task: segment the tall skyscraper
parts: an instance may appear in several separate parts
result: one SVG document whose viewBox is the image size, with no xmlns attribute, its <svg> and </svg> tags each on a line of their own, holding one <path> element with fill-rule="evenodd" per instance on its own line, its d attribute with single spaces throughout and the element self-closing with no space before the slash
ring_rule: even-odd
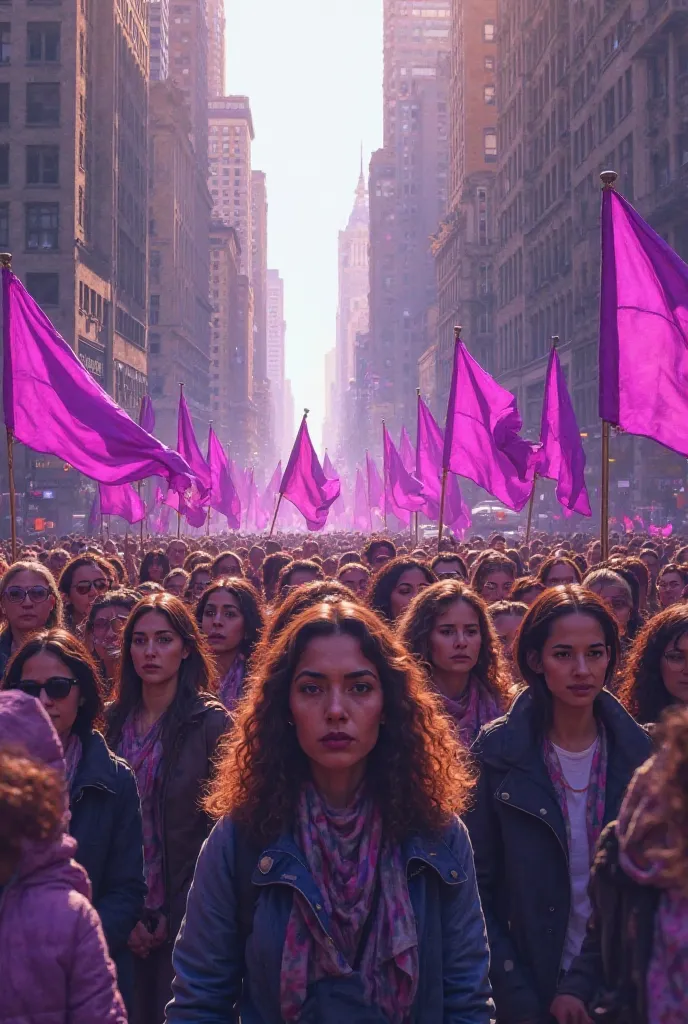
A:
<svg viewBox="0 0 688 1024">
<path fill-rule="evenodd" d="M 225 0 L 206 0 L 206 12 L 209 44 L 208 51 L 208 98 L 213 98 L 225 95 L 225 62 L 226 58 L 225 43 L 226 22 L 225 13 Z"/>
<path fill-rule="evenodd" d="M 266 354 L 267 376 L 270 383 L 270 391 L 275 445 L 278 456 L 284 458 L 287 446 L 292 442 L 284 438 L 285 416 L 285 347 L 286 325 L 284 317 L 284 284 L 278 270 L 267 269 L 267 339 Z"/>
<path fill-rule="evenodd" d="M 254 138 L 253 122 L 248 97 L 229 96 L 211 100 L 208 106 L 209 134 L 209 185 L 213 203 L 213 218 L 234 226 L 238 232 L 241 246 L 241 273 L 251 278 L 253 267 L 252 189 L 251 145 Z"/>
<path fill-rule="evenodd" d="M 268 235 L 268 204 L 265 172 L 254 170 L 251 175 L 252 233 L 253 246 L 251 278 L 254 296 L 253 370 L 254 378 L 254 395 L 259 422 L 266 427 L 260 431 L 259 445 L 263 463 L 272 462 L 274 454 L 270 412 L 269 381 L 267 375 L 267 279 Z"/>
<path fill-rule="evenodd" d="M 209 50 L 210 44 L 206 0 L 170 0 L 170 27 L 169 31 L 170 77 L 181 90 L 186 100 L 191 121 L 192 139 L 205 175 L 207 156 L 208 125 L 207 108 L 209 85 Z"/>
<path fill-rule="evenodd" d="M 215 221 L 211 227 L 210 243 L 211 259 L 211 302 L 213 307 L 211 331 L 211 365 L 210 370 L 211 414 L 215 431 L 223 444 L 236 442 L 233 433 L 234 421 L 232 413 L 233 384 L 232 373 L 235 364 L 239 330 L 238 315 L 240 244 L 236 230 L 231 226 Z"/>
<path fill-rule="evenodd" d="M 169 30 L 170 0 L 148 0 L 147 6 L 148 10 L 149 39 L 150 51 L 150 81 L 162 81 L 167 79 L 169 75 Z"/>
</svg>

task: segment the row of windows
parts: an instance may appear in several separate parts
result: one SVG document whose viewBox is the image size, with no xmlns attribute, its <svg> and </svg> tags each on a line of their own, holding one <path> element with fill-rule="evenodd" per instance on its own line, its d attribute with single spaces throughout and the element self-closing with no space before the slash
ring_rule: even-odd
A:
<svg viewBox="0 0 688 1024">
<path fill-rule="evenodd" d="M 58 146 L 49 146 L 25 146 L 25 182 L 26 186 L 41 185 L 59 185 L 60 161 L 60 151 Z M 11 164 L 9 144 L 0 144 L 0 185 L 9 185 Z"/>
<path fill-rule="evenodd" d="M 56 251 L 59 247 L 60 203 L 25 203 L 24 208 L 24 246 L 27 251 Z M 0 247 L 6 250 L 10 247 L 10 203 L 0 203 Z"/>
<path fill-rule="evenodd" d="M 31 22 L 27 24 L 26 49 L 26 61 L 33 63 L 55 63 L 60 61 L 61 26 L 59 22 Z M 10 64 L 12 52 L 11 29 L 10 23 L 0 23 L 0 64 Z"/>
</svg>

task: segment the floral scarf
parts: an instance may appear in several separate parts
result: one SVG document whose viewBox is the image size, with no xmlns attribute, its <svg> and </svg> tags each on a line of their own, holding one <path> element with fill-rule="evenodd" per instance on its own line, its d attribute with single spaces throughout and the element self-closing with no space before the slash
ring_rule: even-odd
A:
<svg viewBox="0 0 688 1024">
<path fill-rule="evenodd" d="M 445 712 L 454 722 L 461 742 L 468 748 L 472 746 L 482 727 L 500 716 L 502 712 L 498 703 L 484 688 L 475 676 L 471 676 L 469 683 L 461 697 L 457 701 L 438 692 L 443 704 Z"/>
<path fill-rule="evenodd" d="M 82 744 L 80 739 L 75 733 L 71 733 L 65 747 L 64 752 L 66 767 L 66 773 L 69 790 L 73 785 L 82 755 Z"/>
<path fill-rule="evenodd" d="M 619 861 L 624 872 L 639 884 L 659 888 L 661 892 L 655 923 L 652 954 L 646 979 L 648 1016 L 648 1024 L 684 1024 L 688 1017 L 688 897 L 665 876 L 662 861 L 649 860 L 644 851 L 649 844 L 654 851 L 673 842 L 668 829 L 663 837 L 655 825 L 651 832 L 644 824 L 650 814 L 654 822 L 663 818 L 658 795 L 652 785 L 652 778 L 660 753 L 638 769 L 628 789 L 620 810 L 616 828 L 619 845 Z"/>
<path fill-rule="evenodd" d="M 243 684 L 245 675 L 246 663 L 243 655 L 238 654 L 235 658 L 229 670 L 220 682 L 218 695 L 220 700 L 227 710 L 231 712 L 235 710 L 242 694 Z"/>
<path fill-rule="evenodd" d="M 608 746 L 605 728 L 601 725 L 591 767 L 587 796 L 586 818 L 590 863 L 592 865 L 597 844 L 603 826 L 605 809 L 608 760 Z M 559 758 L 551 741 L 546 737 L 543 747 L 543 756 L 548 773 L 555 790 L 565 822 L 569 851 L 571 847 L 571 830 L 567 799 L 567 789 Z"/>
<path fill-rule="evenodd" d="M 144 873 L 148 889 L 145 905 L 148 909 L 157 910 L 163 905 L 165 896 L 163 866 L 162 824 L 160 818 L 159 793 L 163 752 L 162 748 L 161 733 L 163 718 L 159 719 L 143 736 L 139 736 L 137 729 L 137 715 L 133 711 L 125 721 L 117 750 L 118 755 L 128 762 L 136 777 L 141 801 L 143 832 Z"/>
<path fill-rule="evenodd" d="M 311 783 L 302 790 L 296 814 L 295 837 L 320 892 L 328 915 L 333 943 L 323 930 L 306 900 L 296 893 L 285 939 L 281 970 L 281 1013 L 285 1021 L 298 1021 L 305 1001 L 309 984 L 328 976 L 350 976 L 374 897 L 376 881 L 379 876 L 379 902 L 359 969 L 367 999 L 385 1013 L 391 1024 L 404 1024 L 409 1020 L 418 985 L 419 965 L 416 926 L 400 849 L 382 840 L 382 815 L 362 789 L 347 809 L 330 809 Z"/>
</svg>

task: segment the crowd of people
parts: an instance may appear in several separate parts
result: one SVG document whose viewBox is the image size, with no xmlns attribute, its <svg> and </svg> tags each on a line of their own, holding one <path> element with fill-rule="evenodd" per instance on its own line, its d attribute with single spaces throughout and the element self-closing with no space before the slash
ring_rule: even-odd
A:
<svg viewBox="0 0 688 1024">
<path fill-rule="evenodd" d="M 12 561 L 7 543 L 0 552 L 0 1024 L 183 1024 L 280 1024 L 590 1024 L 684 1024 L 688 1017 L 688 549 L 680 539 L 614 535 L 604 563 L 600 543 L 581 534 L 520 540 L 497 534 L 416 544 L 407 536 L 333 534 L 150 539 L 140 549 L 130 537 L 101 541 L 74 536 L 28 542 Z"/>
</svg>

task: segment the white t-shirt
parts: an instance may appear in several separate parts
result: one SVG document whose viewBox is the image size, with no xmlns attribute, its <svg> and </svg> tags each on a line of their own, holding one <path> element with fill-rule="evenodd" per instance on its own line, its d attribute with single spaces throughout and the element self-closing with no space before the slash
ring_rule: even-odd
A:
<svg viewBox="0 0 688 1024">
<path fill-rule="evenodd" d="M 562 964 L 563 970 L 568 970 L 572 962 L 579 953 L 585 936 L 587 922 L 591 912 L 591 905 L 588 896 L 588 887 L 590 872 L 590 857 L 586 818 L 588 791 L 593 758 L 597 747 L 597 740 L 587 750 L 576 753 L 564 750 L 554 745 L 564 777 L 570 788 L 565 789 L 570 822 L 570 837 L 569 866 L 571 890 L 571 907 L 566 936 Z M 572 790 L 584 790 L 579 793 Z"/>
</svg>

